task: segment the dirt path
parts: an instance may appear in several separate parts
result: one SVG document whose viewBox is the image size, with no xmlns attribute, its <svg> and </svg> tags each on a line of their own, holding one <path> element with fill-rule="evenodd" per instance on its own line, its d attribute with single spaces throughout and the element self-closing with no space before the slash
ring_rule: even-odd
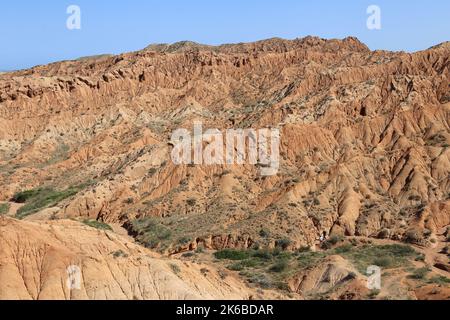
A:
<svg viewBox="0 0 450 320">
<path fill-rule="evenodd" d="M 438 262 L 448 263 L 448 258 L 446 254 L 442 253 L 444 248 L 449 245 L 446 241 L 446 237 L 445 235 L 447 227 L 440 229 L 437 235 L 437 240 L 435 244 L 431 247 L 424 248 L 420 248 L 422 253 L 425 255 L 425 263 L 431 266 L 433 272 L 443 276 L 449 277 L 450 273 L 444 270 L 434 267 L 434 265 Z"/>
</svg>

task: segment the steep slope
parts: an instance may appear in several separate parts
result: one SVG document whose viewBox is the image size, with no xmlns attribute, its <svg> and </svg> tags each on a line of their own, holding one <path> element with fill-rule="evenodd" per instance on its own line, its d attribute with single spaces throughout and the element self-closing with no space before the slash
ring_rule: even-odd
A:
<svg viewBox="0 0 450 320">
<path fill-rule="evenodd" d="M 39 224 L 19 221 L 0 217 L 0 240 L 2 244 L 0 248 L 0 300 L 9 299 L 34 299 L 38 300 L 59 299 L 236 299 L 247 299 L 258 296 L 231 275 L 227 276 L 211 267 L 169 259 L 165 259 L 109 231 L 100 231 L 72 221 L 63 221 Z M 80 286 L 68 285 L 69 276 L 67 269 L 74 266 L 80 270 Z M 71 277 L 76 285 L 77 278 Z"/>
</svg>

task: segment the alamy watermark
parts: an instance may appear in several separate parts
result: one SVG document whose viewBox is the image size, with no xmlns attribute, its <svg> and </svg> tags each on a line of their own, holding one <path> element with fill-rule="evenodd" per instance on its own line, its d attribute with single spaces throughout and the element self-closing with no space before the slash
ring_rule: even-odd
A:
<svg viewBox="0 0 450 320">
<path fill-rule="evenodd" d="M 72 30 L 80 30 L 81 28 L 81 8 L 77 5 L 71 5 L 67 7 L 66 12 L 69 16 L 66 21 L 66 25 L 67 29 Z"/>
<path fill-rule="evenodd" d="M 375 5 L 371 5 L 367 8 L 366 12 L 369 16 L 366 23 L 368 29 L 371 30 L 381 30 L 381 9 L 379 6 Z"/>
<path fill-rule="evenodd" d="M 381 290 L 381 268 L 377 266 L 373 265 L 372 265 L 367 268 L 367 272 L 366 272 L 368 277 L 367 282 L 367 288 L 370 290 Z"/>
<path fill-rule="evenodd" d="M 69 16 L 66 21 L 66 25 L 67 29 L 72 30 L 81 30 L 81 8 L 77 5 L 73 4 L 67 7 L 66 12 Z M 377 5 L 371 5 L 367 7 L 366 13 L 369 15 L 366 22 L 366 25 L 369 30 L 381 30 L 382 25 L 381 24 L 381 8 Z"/>
<path fill-rule="evenodd" d="M 259 165 L 261 176 L 268 176 L 277 175 L 280 162 L 280 129 L 228 129 L 223 132 L 217 129 L 209 129 L 203 132 L 203 127 L 201 122 L 195 122 L 194 126 L 193 135 L 188 129 L 179 129 L 174 131 L 171 138 L 171 142 L 174 147 L 171 154 L 172 161 L 176 165 L 242 165 L 246 164 L 253 165 Z"/>
<path fill-rule="evenodd" d="M 67 276 L 66 285 L 69 290 L 81 290 L 81 282 L 82 276 L 80 267 L 79 267 L 75 265 L 70 265 L 66 270 Z"/>
</svg>

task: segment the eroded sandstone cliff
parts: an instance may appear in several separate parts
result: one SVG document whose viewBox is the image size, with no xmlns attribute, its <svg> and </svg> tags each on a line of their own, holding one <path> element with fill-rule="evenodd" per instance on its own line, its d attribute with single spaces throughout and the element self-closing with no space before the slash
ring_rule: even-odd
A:
<svg viewBox="0 0 450 320">
<path fill-rule="evenodd" d="M 253 43 L 213 47 L 187 42 L 170 45 L 153 45 L 139 52 L 56 63 L 0 75 L 0 199 L 8 203 L 17 192 L 42 188 L 64 193 L 69 196 L 50 196 L 49 200 L 21 210 L 13 202 L 9 215 L 32 220 L 91 219 L 124 226 L 142 243 L 163 253 L 173 254 L 194 250 L 200 246 L 209 249 L 266 247 L 292 250 L 314 246 L 321 233 L 405 241 L 428 247 L 438 242 L 450 219 L 450 93 L 449 82 L 450 47 L 448 42 L 418 53 L 372 51 L 356 39 L 330 40 L 309 37 L 293 40 L 272 39 Z M 281 163 L 278 175 L 262 178 L 256 165 L 174 165 L 171 159 L 170 135 L 176 128 L 192 128 L 194 121 L 202 121 L 204 128 L 278 128 L 281 132 Z M 169 235 L 148 241 L 134 222 L 150 218 L 158 227 L 170 230 Z M 24 295 L 36 298 L 35 288 Z"/>
</svg>

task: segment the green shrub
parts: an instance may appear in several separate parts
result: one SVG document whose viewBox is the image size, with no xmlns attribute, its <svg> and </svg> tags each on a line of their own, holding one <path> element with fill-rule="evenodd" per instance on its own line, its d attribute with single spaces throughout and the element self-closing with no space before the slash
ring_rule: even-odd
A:
<svg viewBox="0 0 450 320">
<path fill-rule="evenodd" d="M 26 204 L 17 211 L 16 216 L 18 219 L 22 219 L 43 209 L 50 207 L 55 206 L 60 202 L 75 195 L 85 187 L 85 185 L 78 186 L 72 187 L 62 191 L 58 191 L 51 188 L 40 188 L 17 193 L 13 197 L 12 201 L 19 203 L 24 203 Z"/>
<path fill-rule="evenodd" d="M 393 244 L 395 245 L 387 245 L 377 246 L 376 248 L 380 250 L 388 253 L 394 256 L 403 257 L 408 257 L 417 253 L 411 246 L 405 245 Z"/>
<path fill-rule="evenodd" d="M 184 237 L 182 237 L 177 240 L 177 243 L 181 245 L 185 245 L 190 243 L 191 242 L 191 238 L 190 238 L 186 236 Z"/>
<path fill-rule="evenodd" d="M 6 203 L 2 203 L 4 204 L 0 204 L 0 215 L 4 215 L 8 213 L 10 209 L 10 204 Z"/>
<path fill-rule="evenodd" d="M 253 275 L 247 280 L 251 283 L 255 284 L 264 289 L 268 289 L 272 287 L 273 284 L 272 283 L 271 279 L 268 278 L 267 275 L 263 274 L 257 274 Z"/>
<path fill-rule="evenodd" d="M 421 199 L 421 197 L 417 195 L 410 195 L 408 198 L 408 200 L 413 201 L 420 201 Z"/>
<path fill-rule="evenodd" d="M 394 265 L 394 261 L 392 257 L 388 256 L 384 257 L 380 257 L 375 259 L 374 261 L 374 265 L 385 268 L 388 268 Z"/>
<path fill-rule="evenodd" d="M 228 265 L 228 269 L 235 271 L 240 271 L 246 268 L 253 268 L 258 266 L 259 265 L 259 261 L 255 259 L 247 259 L 233 264 L 229 266 Z"/>
<path fill-rule="evenodd" d="M 131 225 L 132 232 L 136 234 L 136 238 L 138 242 L 149 248 L 153 249 L 157 247 L 164 241 L 170 239 L 172 235 L 171 231 L 165 226 L 160 223 L 157 218 L 152 217 L 142 218 L 143 219 L 134 220 Z"/>
<path fill-rule="evenodd" d="M 187 253 L 183 253 L 182 256 L 184 258 L 189 258 L 195 256 L 195 253 L 191 252 L 185 252 Z"/>
<path fill-rule="evenodd" d="M 197 253 L 203 253 L 204 252 L 204 248 L 199 246 L 200 247 L 196 247 L 198 248 L 194 251 Z"/>
<path fill-rule="evenodd" d="M 374 245 L 365 245 L 361 247 L 355 247 L 350 251 L 341 253 L 341 255 L 353 262 L 360 272 L 365 273 L 369 265 L 377 265 L 386 268 L 394 268 L 408 265 L 409 264 L 408 260 L 417 258 L 417 252 L 412 247 L 405 245 L 396 245 L 382 245 L 378 246 Z"/>
<path fill-rule="evenodd" d="M 128 253 L 127 255 L 123 250 L 118 250 L 112 253 L 112 254 L 114 258 L 118 258 L 122 257 L 124 258 L 128 257 Z"/>
<path fill-rule="evenodd" d="M 321 248 L 324 250 L 330 250 L 332 248 L 332 244 L 328 241 L 324 241 L 323 243 L 322 241 Z"/>
<path fill-rule="evenodd" d="M 272 272 L 280 273 L 286 270 L 288 266 L 288 262 L 285 260 L 281 260 L 275 263 L 275 264 L 271 266 L 269 270 Z"/>
<path fill-rule="evenodd" d="M 438 275 L 439 276 L 435 276 L 430 279 L 429 280 L 430 284 L 431 283 L 442 285 L 446 285 L 450 284 L 450 279 L 444 276 Z"/>
<path fill-rule="evenodd" d="M 311 251 L 311 248 L 308 246 L 304 246 L 298 249 L 299 254 L 300 253 L 309 252 Z"/>
<path fill-rule="evenodd" d="M 250 257 L 250 253 L 249 251 L 239 250 L 227 249 L 223 249 L 225 250 L 218 251 L 214 253 L 215 258 L 219 259 L 220 260 L 244 260 L 249 258 Z"/>
<path fill-rule="evenodd" d="M 368 295 L 369 299 L 374 299 L 380 294 L 380 290 L 376 289 L 374 289 L 370 291 Z"/>
<path fill-rule="evenodd" d="M 426 275 L 430 272 L 430 269 L 426 267 L 421 268 L 417 269 L 416 268 L 412 274 L 408 276 L 409 278 L 418 280 L 423 279 L 427 276 Z"/>
<path fill-rule="evenodd" d="M 270 234 L 270 232 L 269 231 L 265 229 L 261 229 L 259 232 L 259 235 L 263 238 L 267 238 Z"/>
<path fill-rule="evenodd" d="M 383 229 L 379 232 L 379 233 L 377 237 L 380 239 L 388 239 L 390 234 L 390 230 L 386 228 L 385 228 Z"/>
<path fill-rule="evenodd" d="M 290 239 L 284 238 L 285 239 L 281 239 L 276 242 L 276 246 L 280 247 L 285 250 L 286 249 L 287 249 L 292 242 Z"/>
<path fill-rule="evenodd" d="M 274 283 L 274 287 L 275 287 L 279 290 L 285 291 L 289 292 L 290 291 L 290 287 L 289 286 L 286 282 L 281 281 L 277 281 L 279 282 Z"/>
<path fill-rule="evenodd" d="M 273 257 L 270 251 L 266 250 L 254 250 L 256 251 L 252 252 L 252 256 L 258 258 L 265 260 L 269 260 Z"/>
<path fill-rule="evenodd" d="M 420 243 L 422 239 L 422 235 L 416 230 L 410 230 L 408 231 L 407 231 L 404 238 L 405 242 L 410 243 L 416 244 L 420 244 Z"/>
<path fill-rule="evenodd" d="M 306 269 L 311 267 L 317 265 L 318 262 L 323 259 L 326 255 L 325 253 L 308 251 L 310 252 L 308 252 L 300 253 L 297 259 L 299 267 L 303 269 Z"/>
<path fill-rule="evenodd" d="M 418 254 L 416 258 L 415 257 L 415 261 L 417 261 L 424 262 L 425 260 L 425 255 L 423 254 Z"/>
<path fill-rule="evenodd" d="M 333 245 L 335 245 L 339 242 L 342 241 L 342 237 L 340 236 L 334 235 L 330 237 L 327 241 Z"/>
<path fill-rule="evenodd" d="M 188 199 L 186 202 L 189 206 L 193 207 L 191 206 L 195 206 L 197 202 L 196 199 L 192 198 Z"/>
<path fill-rule="evenodd" d="M 353 249 L 353 245 L 349 244 L 344 244 L 346 245 L 343 245 L 339 247 L 338 246 L 335 250 L 334 249 L 335 253 L 340 254 L 344 253 L 349 252 Z"/>
<path fill-rule="evenodd" d="M 101 230 L 105 230 L 112 231 L 112 228 L 107 224 L 106 223 L 95 220 L 93 220 L 87 219 L 83 221 L 84 224 L 93 228 L 95 228 Z"/>
<path fill-rule="evenodd" d="M 236 264 L 229 265 L 227 268 L 232 271 L 240 271 L 244 270 L 244 266 L 240 263 L 234 263 Z"/>
<path fill-rule="evenodd" d="M 175 274 L 178 275 L 181 271 L 180 267 L 178 265 L 174 264 L 170 264 L 170 267 Z"/>
<path fill-rule="evenodd" d="M 14 195 L 11 200 L 16 203 L 24 203 L 28 201 L 30 199 L 37 196 L 38 195 L 45 189 L 39 188 L 40 189 L 36 189 L 19 192 Z"/>
</svg>

